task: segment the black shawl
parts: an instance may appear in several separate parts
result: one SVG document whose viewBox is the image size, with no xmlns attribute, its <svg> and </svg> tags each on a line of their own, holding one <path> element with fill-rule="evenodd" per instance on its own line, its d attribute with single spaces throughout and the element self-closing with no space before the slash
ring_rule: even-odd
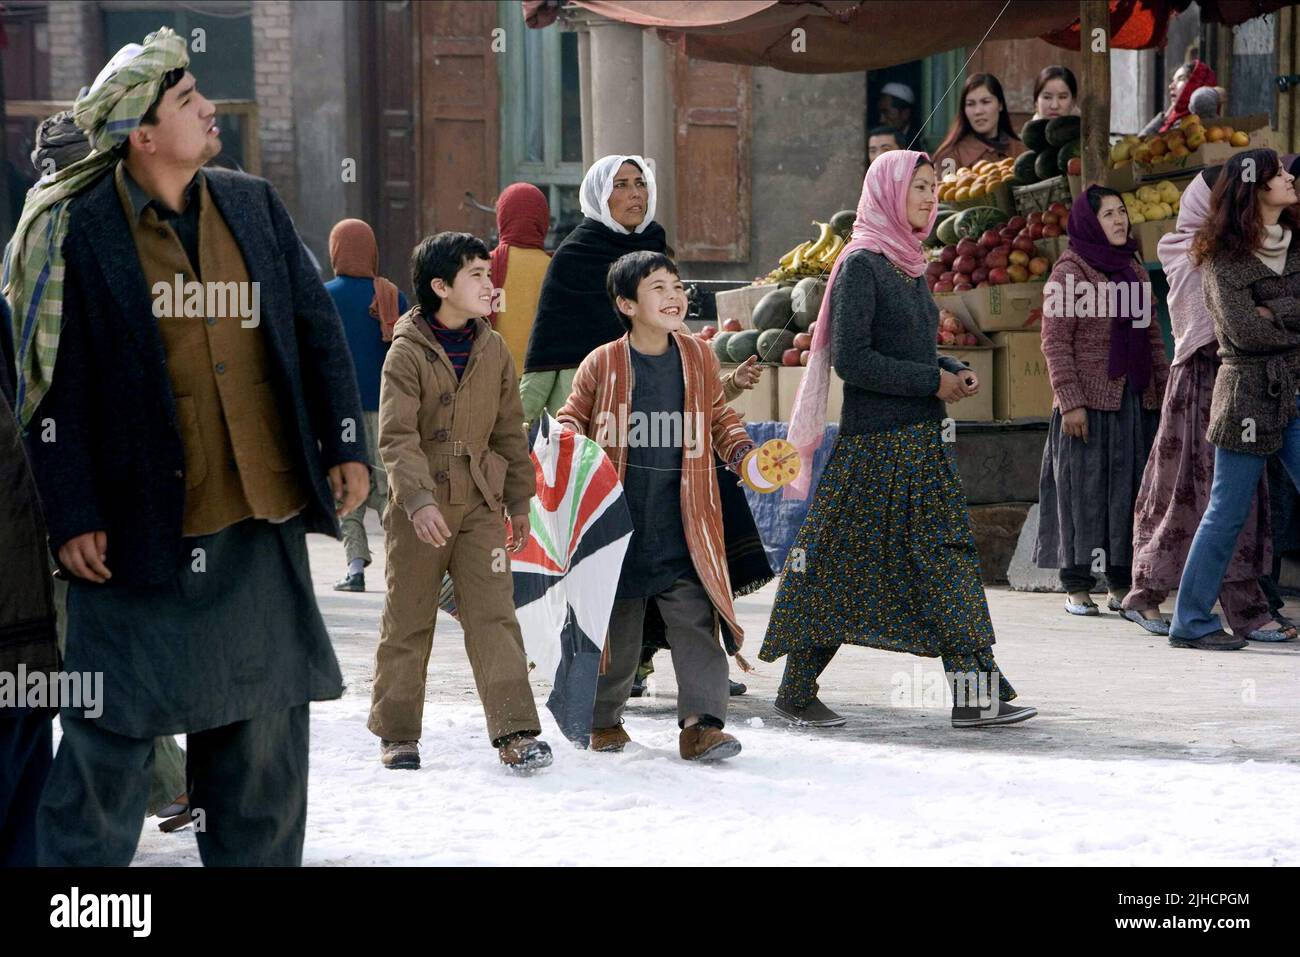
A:
<svg viewBox="0 0 1300 957">
<path fill-rule="evenodd" d="M 623 234 L 613 231 L 597 220 L 587 217 L 568 235 L 555 252 L 542 285 L 538 306 L 525 357 L 524 372 L 539 372 L 575 368 L 595 349 L 622 336 L 625 332 L 606 293 L 606 277 L 610 265 L 624 254 L 637 251 L 666 252 L 666 233 L 660 224 L 652 222 L 640 233 Z"/>
</svg>

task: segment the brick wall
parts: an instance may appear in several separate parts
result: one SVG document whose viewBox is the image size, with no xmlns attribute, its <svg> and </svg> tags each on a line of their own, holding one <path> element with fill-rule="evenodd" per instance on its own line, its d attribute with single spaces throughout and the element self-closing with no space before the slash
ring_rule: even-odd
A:
<svg viewBox="0 0 1300 957">
<path fill-rule="evenodd" d="M 82 86 L 89 85 L 103 64 L 100 57 L 101 42 L 98 9 L 96 5 L 75 0 L 52 0 L 48 5 L 49 60 L 50 66 L 50 96 L 56 100 L 73 100 Z"/>
<path fill-rule="evenodd" d="M 262 168 L 262 176 L 271 181 L 291 211 L 297 210 L 297 186 L 295 144 L 293 125 L 291 20 L 293 4 L 287 0 L 263 0 L 254 4 L 252 10 L 252 28 L 254 48 L 255 97 L 259 107 Z"/>
</svg>

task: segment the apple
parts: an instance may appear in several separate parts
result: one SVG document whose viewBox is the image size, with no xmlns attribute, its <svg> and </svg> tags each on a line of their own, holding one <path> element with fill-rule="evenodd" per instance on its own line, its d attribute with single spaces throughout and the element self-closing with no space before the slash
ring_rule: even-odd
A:
<svg viewBox="0 0 1300 957">
<path fill-rule="evenodd" d="M 928 264 L 926 268 L 925 274 L 932 279 L 937 279 L 947 268 L 946 264 L 939 259 Z"/>
<path fill-rule="evenodd" d="M 940 253 L 940 260 L 945 267 L 950 267 L 957 257 L 957 249 L 955 245 L 950 245 L 943 247 Z"/>
<path fill-rule="evenodd" d="M 1049 267 L 1048 261 L 1045 257 L 1037 256 L 1029 260 L 1028 268 L 1031 275 L 1036 276 L 1042 275 L 1047 272 Z"/>
<path fill-rule="evenodd" d="M 1062 230 L 1060 226 L 1053 224 L 1043 226 L 1042 238 L 1047 238 L 1056 237 L 1062 235 Z"/>
<path fill-rule="evenodd" d="M 815 330 L 817 325 L 817 320 L 814 320 L 809 326 L 807 330 L 806 329 L 807 334 L 811 336 L 815 334 Z"/>
<path fill-rule="evenodd" d="M 987 279 L 985 281 L 978 283 L 975 288 L 977 289 L 986 288 L 990 287 L 992 285 Z"/>
<path fill-rule="evenodd" d="M 1027 221 L 1024 216 L 1017 215 L 1010 218 L 1007 224 L 1007 228 L 1010 228 L 1018 232 L 1026 227 Z"/>
<path fill-rule="evenodd" d="M 810 358 L 810 350 L 803 350 L 800 355 L 799 362 L 800 366 L 807 366 Z"/>
<path fill-rule="evenodd" d="M 1020 283 L 1028 280 L 1028 271 L 1026 267 L 1022 265 L 1013 264 L 1008 267 L 1006 271 L 1011 282 Z"/>
<path fill-rule="evenodd" d="M 974 285 L 969 282 L 959 282 L 954 285 L 954 291 L 959 292 L 973 289 Z"/>
<path fill-rule="evenodd" d="M 810 349 L 812 341 L 812 337 L 808 332 L 803 332 L 795 335 L 793 342 L 793 347 L 801 351 Z"/>
<path fill-rule="evenodd" d="M 958 274 L 968 275 L 972 273 L 978 264 L 974 255 L 960 255 L 954 264 L 955 270 Z"/>
<path fill-rule="evenodd" d="M 1012 242 L 1006 242 L 997 247 L 997 251 L 1005 255 L 1009 255 L 1013 248 Z"/>
<path fill-rule="evenodd" d="M 1059 223 L 1060 217 L 1068 215 L 1070 210 L 1068 205 L 1058 201 L 1053 203 L 1049 207 L 1049 211 L 1057 215 Z"/>
<path fill-rule="evenodd" d="M 974 256 L 980 248 L 977 242 L 968 238 L 964 238 L 957 244 L 956 251 L 957 257 L 968 256 Z"/>
<path fill-rule="evenodd" d="M 989 269 L 984 266 L 980 266 L 971 272 L 971 281 L 977 285 L 981 282 L 987 279 Z"/>
<path fill-rule="evenodd" d="M 956 277 L 956 271 L 948 271 L 943 273 L 938 277 L 937 282 L 942 283 L 951 283 L 955 281 Z"/>
<path fill-rule="evenodd" d="M 1063 234 L 1068 232 L 1069 218 L 1068 214 L 1061 218 L 1058 224 L 1061 229 Z"/>
<path fill-rule="evenodd" d="M 1029 214 L 1026 225 L 1030 226 L 1042 224 L 1042 213 L 1036 211 Z"/>
<path fill-rule="evenodd" d="M 1058 221 L 1058 217 L 1053 213 L 1051 211 L 1044 213 L 1041 221 L 1044 226 L 1049 225 L 1055 225 Z"/>
<path fill-rule="evenodd" d="M 698 337 L 707 341 L 715 337 L 718 330 L 714 325 L 705 325 L 699 330 Z"/>
<path fill-rule="evenodd" d="M 1000 241 L 999 233 L 996 229 L 990 228 L 983 233 L 978 241 L 980 246 L 986 249 L 996 247 Z"/>
<path fill-rule="evenodd" d="M 1005 226 L 998 231 L 1000 241 L 1004 241 L 1009 242 L 1015 239 L 1019 232 L 1020 231 L 1007 226 Z"/>
<path fill-rule="evenodd" d="M 1029 233 L 1028 237 L 1031 242 L 1042 237 L 1045 228 L 1041 223 L 1028 226 Z"/>
<path fill-rule="evenodd" d="M 802 350 L 795 348 L 791 348 L 784 351 L 782 355 L 782 365 L 787 367 L 799 365 L 799 361 Z"/>
<path fill-rule="evenodd" d="M 725 320 L 722 326 L 723 331 L 734 332 L 742 331 L 743 327 L 739 320 L 733 318 Z"/>
<path fill-rule="evenodd" d="M 1009 259 L 1011 264 L 1022 265 L 1027 265 L 1030 257 L 1027 253 L 1021 250 L 1017 249 L 1010 254 Z"/>
<path fill-rule="evenodd" d="M 1009 253 L 999 250 L 995 250 L 985 257 L 984 266 L 990 271 L 997 268 L 1005 268 L 1009 263 Z"/>
<path fill-rule="evenodd" d="M 951 346 L 956 340 L 954 334 L 946 330 L 943 330 L 938 333 L 938 344 Z"/>
<path fill-rule="evenodd" d="M 954 292 L 954 287 L 952 281 L 941 281 L 936 283 L 932 291 L 937 294 L 942 294 Z"/>
<path fill-rule="evenodd" d="M 988 280 L 990 284 L 995 285 L 1005 284 L 1009 281 L 1008 268 L 998 267 L 990 270 Z"/>
<path fill-rule="evenodd" d="M 1025 253 L 1031 255 L 1035 252 L 1034 241 L 1029 237 L 1020 237 L 1013 244 L 1013 250 L 1017 250 Z M 1044 231 L 1048 227 L 1043 227 Z"/>
</svg>

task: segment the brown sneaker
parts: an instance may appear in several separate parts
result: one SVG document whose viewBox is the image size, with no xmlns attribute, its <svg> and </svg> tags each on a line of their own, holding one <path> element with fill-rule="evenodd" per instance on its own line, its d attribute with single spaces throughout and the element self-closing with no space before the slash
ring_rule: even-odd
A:
<svg viewBox="0 0 1300 957">
<path fill-rule="evenodd" d="M 736 738 L 713 726 L 697 724 L 690 727 L 682 729 L 679 736 L 679 751 L 682 759 L 710 762 L 731 758 L 740 752 L 741 744 Z"/>
<path fill-rule="evenodd" d="M 416 769 L 420 768 L 419 746 L 417 740 L 397 741 L 381 740 L 381 760 L 384 766 L 390 769 Z"/>
<path fill-rule="evenodd" d="M 599 752 L 621 752 L 631 740 L 621 724 L 606 728 L 592 728 L 589 750 Z"/>
<path fill-rule="evenodd" d="M 554 759 L 549 744 L 530 734 L 517 734 L 508 737 L 498 748 L 500 759 L 503 765 L 517 772 L 529 772 L 550 766 Z"/>
</svg>

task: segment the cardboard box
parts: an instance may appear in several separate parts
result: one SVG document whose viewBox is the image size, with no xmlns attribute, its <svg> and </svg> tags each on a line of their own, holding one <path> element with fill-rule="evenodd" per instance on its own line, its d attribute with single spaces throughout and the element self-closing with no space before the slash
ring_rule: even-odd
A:
<svg viewBox="0 0 1300 957">
<path fill-rule="evenodd" d="M 978 329 L 986 333 L 1001 331 L 1020 330 L 1034 326 L 1037 320 L 1031 316 L 1032 311 L 1042 307 L 1044 281 L 1010 283 L 964 291 L 959 294 Z"/>
<path fill-rule="evenodd" d="M 967 364 L 979 380 L 980 390 L 977 395 L 946 405 L 946 415 L 958 421 L 969 421 L 984 422 L 993 420 L 994 397 L 993 393 L 995 373 L 994 368 L 996 350 L 991 344 L 987 346 L 965 347 L 958 348 L 939 346 L 938 351 L 940 355 L 953 357 Z"/>
<path fill-rule="evenodd" d="M 766 294 L 778 288 L 777 283 L 765 283 L 716 293 L 715 300 L 719 331 L 722 327 L 722 323 L 729 319 L 738 319 L 744 329 L 752 328 L 752 314 L 755 306 Z"/>
<path fill-rule="evenodd" d="M 775 420 L 776 404 L 777 376 L 780 367 L 760 366 L 762 370 L 760 381 L 753 389 L 744 391 L 728 404 L 737 411 L 745 422 L 756 422 L 771 421 Z M 736 365 L 723 365 L 722 370 L 724 374 L 734 371 Z"/>
<path fill-rule="evenodd" d="M 992 338 L 997 347 L 994 357 L 993 392 L 993 413 L 998 421 L 1030 418 L 1050 418 L 1053 398 L 1045 357 L 1042 352 L 1040 335 L 1037 330 L 996 333 Z"/>
<path fill-rule="evenodd" d="M 1168 219 L 1144 222 L 1131 227 L 1132 233 L 1139 243 L 1139 255 L 1144 263 L 1158 262 L 1158 243 L 1161 237 L 1176 230 L 1176 216 Z"/>
<path fill-rule="evenodd" d="M 799 386 L 805 371 L 805 367 L 782 367 L 776 370 L 776 420 L 788 422 L 792 411 Z M 843 401 L 843 380 L 831 369 L 827 400 L 827 422 L 839 422 L 841 416 Z"/>
</svg>

